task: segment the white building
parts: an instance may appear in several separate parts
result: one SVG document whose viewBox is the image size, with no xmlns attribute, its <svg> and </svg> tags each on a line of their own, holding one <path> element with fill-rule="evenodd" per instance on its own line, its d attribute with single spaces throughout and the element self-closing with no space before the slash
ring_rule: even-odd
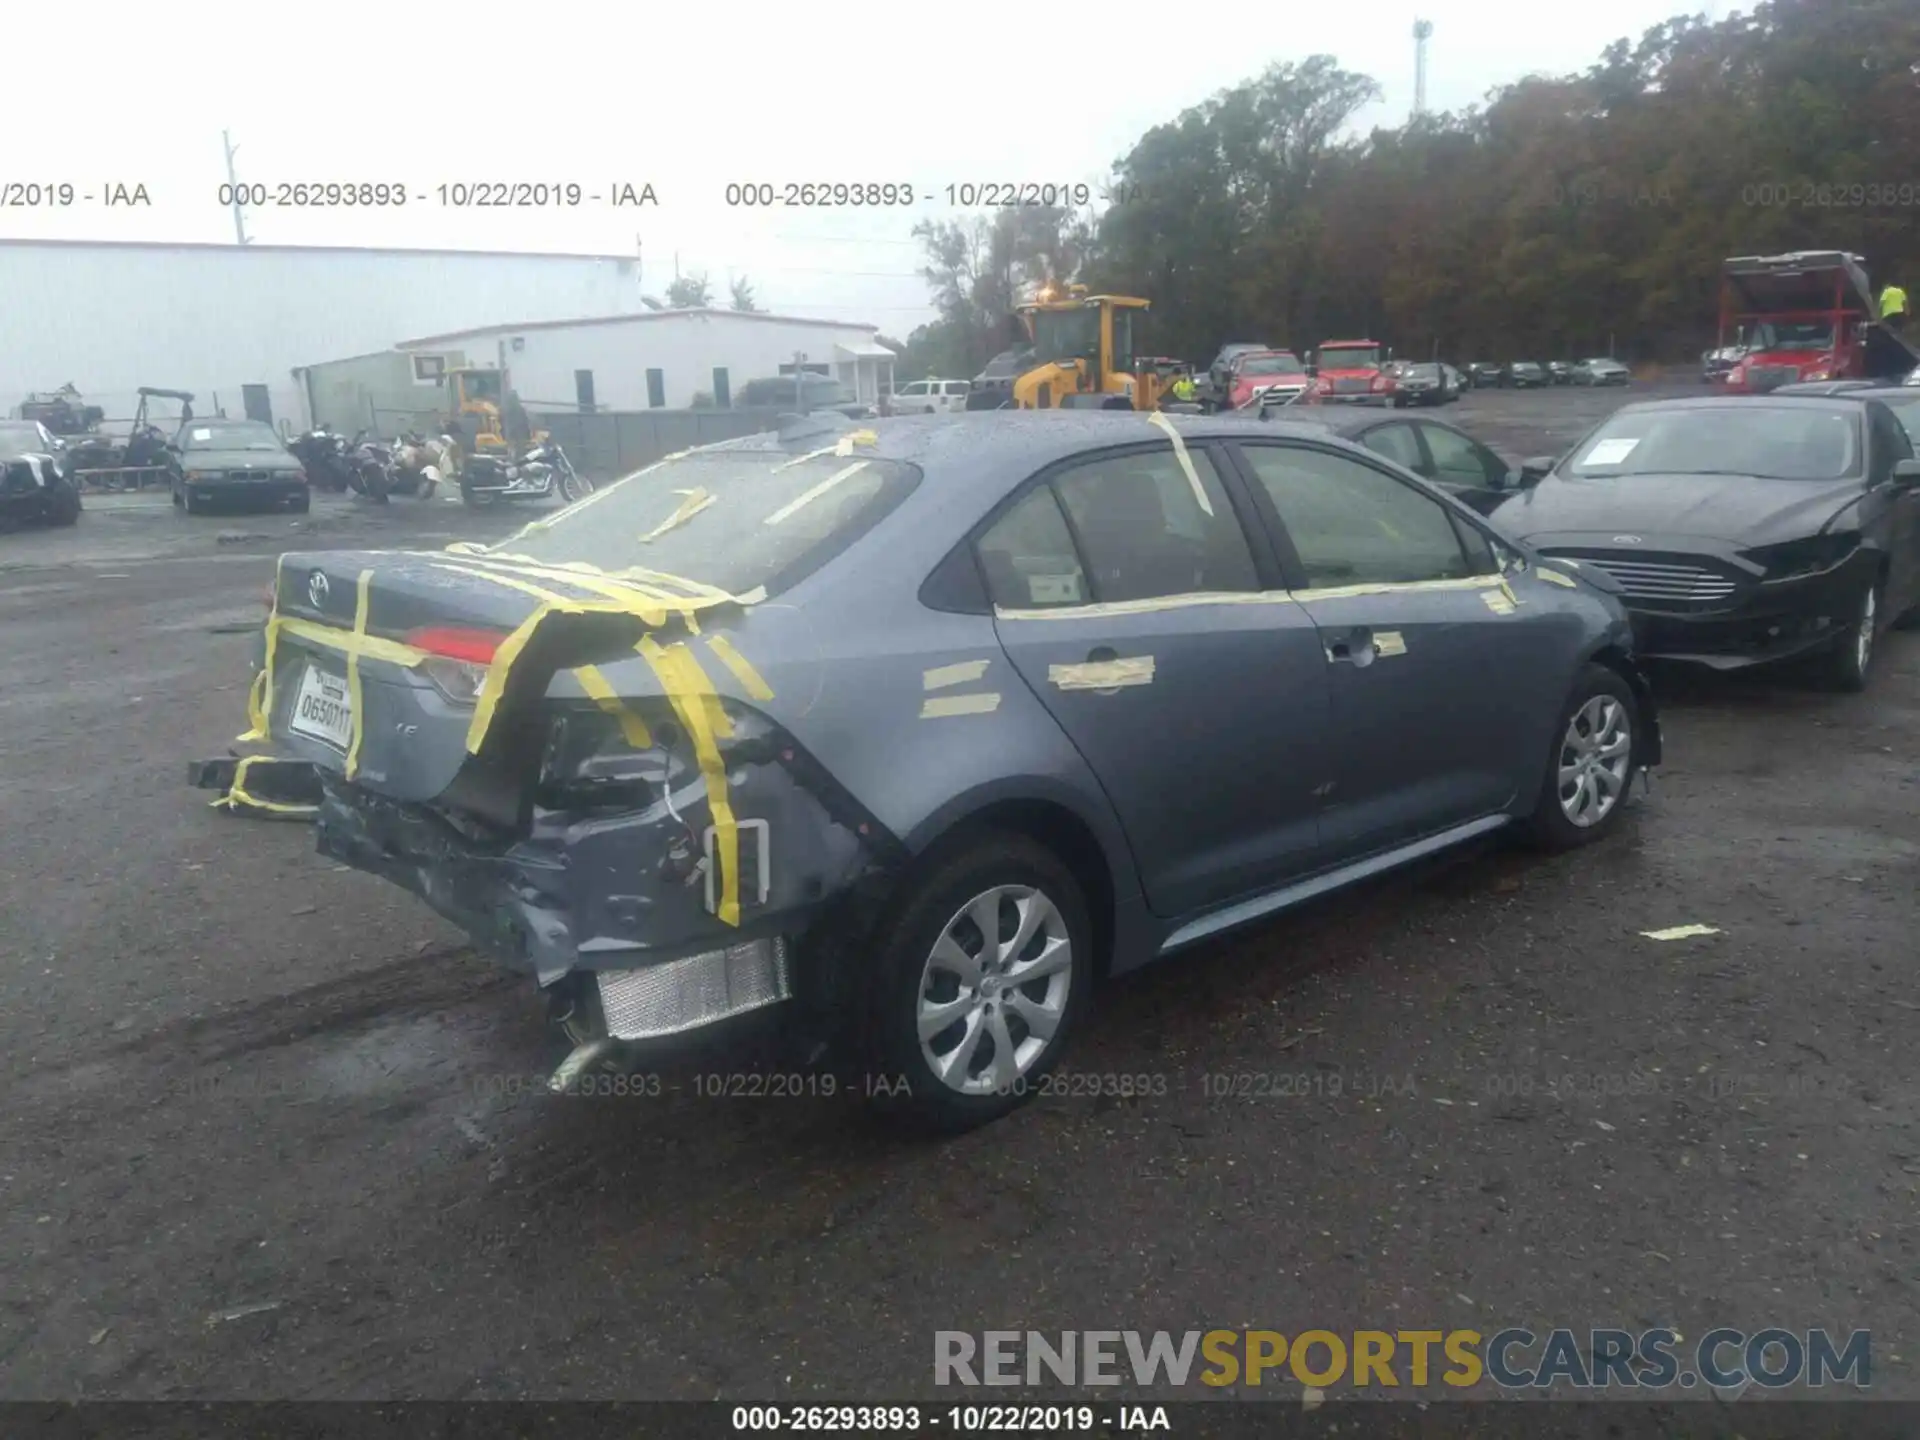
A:
<svg viewBox="0 0 1920 1440">
<path fill-rule="evenodd" d="M 69 382 L 112 420 L 131 416 L 140 385 L 191 391 L 197 413 L 212 414 L 216 400 L 229 416 L 266 413 L 276 422 L 299 424 L 306 404 L 293 370 L 323 357 L 391 350 L 397 337 L 499 322 L 619 315 L 632 309 L 639 296 L 637 264 L 629 257 L 265 245 L 184 244 L 0 239 L 0 413 L 8 413 L 30 392 L 52 391 Z"/>
<path fill-rule="evenodd" d="M 461 355 L 469 365 L 501 367 L 526 406 L 534 410 L 585 406 L 618 411 L 691 407 L 699 394 L 717 403 L 724 392 L 737 404 L 747 382 L 792 373 L 795 366 L 837 379 L 863 400 L 874 403 L 891 382 L 894 353 L 878 343 L 876 326 L 713 309 L 688 309 L 486 326 L 401 341 L 398 348 L 411 353 Z"/>
</svg>

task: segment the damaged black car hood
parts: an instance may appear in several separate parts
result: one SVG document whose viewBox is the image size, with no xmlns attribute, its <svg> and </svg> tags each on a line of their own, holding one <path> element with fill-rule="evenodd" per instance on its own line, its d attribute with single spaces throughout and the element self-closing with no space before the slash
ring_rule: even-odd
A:
<svg viewBox="0 0 1920 1440">
<path fill-rule="evenodd" d="M 1694 536 L 1744 544 L 1762 544 L 1817 532 L 1862 492 L 1858 477 L 1831 481 L 1779 480 L 1754 477 L 1651 473 L 1589 480 L 1552 475 L 1498 507 L 1491 518 L 1521 539 L 1582 533 L 1631 534 L 1643 537 Z"/>
</svg>

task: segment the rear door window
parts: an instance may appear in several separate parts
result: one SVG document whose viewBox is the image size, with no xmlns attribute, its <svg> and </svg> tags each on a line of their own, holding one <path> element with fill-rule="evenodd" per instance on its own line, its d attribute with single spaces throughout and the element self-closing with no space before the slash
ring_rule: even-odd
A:
<svg viewBox="0 0 1920 1440">
<path fill-rule="evenodd" d="M 1368 432 L 1361 440 L 1365 447 L 1419 474 L 1428 474 L 1429 470 L 1426 458 L 1421 449 L 1418 437 L 1410 423 L 1393 423 L 1380 426 Z"/>
<path fill-rule="evenodd" d="M 1509 468 L 1498 457 L 1466 436 L 1443 426 L 1426 424 L 1421 427 L 1432 458 L 1432 477 L 1444 484 L 1465 487 L 1484 487 L 1498 484 Z"/>
<path fill-rule="evenodd" d="M 1467 578 L 1483 572 L 1481 557 L 1469 558 L 1447 506 L 1412 485 L 1350 457 L 1298 446 L 1246 445 L 1243 452 L 1255 478 L 1272 503 L 1305 572 L 1308 588 L 1318 589 L 1367 584 L 1396 584 Z"/>
<path fill-rule="evenodd" d="M 977 548 L 991 599 L 997 607 L 1012 609 L 1055 608 L 1089 603 L 1088 587 L 1072 535 L 1053 489 L 1044 483 L 1035 487 L 984 533 Z"/>
<path fill-rule="evenodd" d="M 1210 457 L 1202 450 L 1190 451 L 1191 479 L 1170 445 L 1164 448 L 1104 457 L 1072 468 L 1053 480 L 1082 551 L 1095 603 L 1110 603 L 1200 592 L 1243 592 L 1261 588 L 1251 550 Z"/>
</svg>

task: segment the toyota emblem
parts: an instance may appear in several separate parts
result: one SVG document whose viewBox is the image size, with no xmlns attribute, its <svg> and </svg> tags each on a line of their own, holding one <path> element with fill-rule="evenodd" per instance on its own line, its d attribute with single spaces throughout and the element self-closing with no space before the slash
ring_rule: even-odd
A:
<svg viewBox="0 0 1920 1440">
<path fill-rule="evenodd" d="M 307 588 L 311 603 L 317 609 L 324 609 L 330 589 L 329 581 L 323 572 L 316 570 L 310 574 Z"/>
<path fill-rule="evenodd" d="M 1637 545 L 1643 543 L 1643 537 L 1636 535 L 1625 534 L 1612 536 L 1613 544 Z M 324 594 L 324 588 L 321 593 Z"/>
</svg>

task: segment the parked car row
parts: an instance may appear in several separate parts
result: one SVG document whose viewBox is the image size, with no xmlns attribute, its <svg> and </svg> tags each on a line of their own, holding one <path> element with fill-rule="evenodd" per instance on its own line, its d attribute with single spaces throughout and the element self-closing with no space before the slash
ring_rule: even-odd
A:
<svg viewBox="0 0 1920 1440">
<path fill-rule="evenodd" d="M 1465 370 L 1473 386 L 1483 388 L 1539 388 L 1557 385 L 1624 385 L 1631 381 L 1631 372 L 1623 363 L 1606 357 L 1596 357 L 1573 362 L 1556 360 L 1548 362 L 1520 361 L 1501 363 L 1486 361 L 1471 362 Z"/>
</svg>

